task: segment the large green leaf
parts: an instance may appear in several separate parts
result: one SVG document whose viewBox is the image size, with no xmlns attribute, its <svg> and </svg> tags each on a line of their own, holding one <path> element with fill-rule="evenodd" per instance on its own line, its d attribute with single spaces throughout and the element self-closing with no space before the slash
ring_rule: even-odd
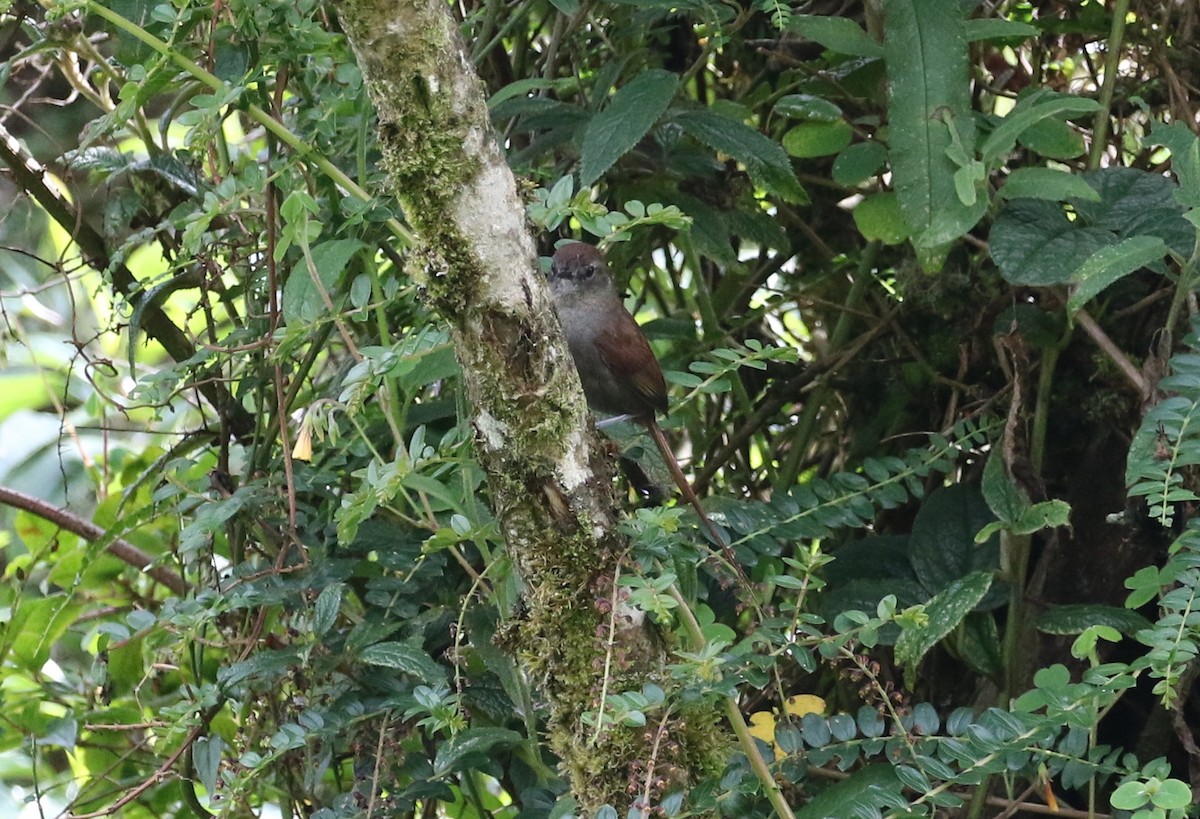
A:
<svg viewBox="0 0 1200 819">
<path fill-rule="evenodd" d="M 643 72 L 615 93 L 608 105 L 592 119 L 586 129 L 581 150 L 580 177 L 581 186 L 588 187 L 641 140 L 666 110 L 676 92 L 679 80 L 675 75 L 660 69 L 651 69 Z"/>
<path fill-rule="evenodd" d="M 787 26 L 788 30 L 796 32 L 818 43 L 831 51 L 852 56 L 871 57 L 883 57 L 883 46 L 869 36 L 857 23 L 846 17 L 806 15 L 792 15 Z"/>
<path fill-rule="evenodd" d="M 1005 199 L 1028 198 L 1055 201 L 1065 201 L 1073 198 L 1090 201 L 1099 201 L 1099 194 L 1079 176 L 1060 170 L 1040 167 L 1015 169 L 1008 176 L 999 194 Z"/>
<path fill-rule="evenodd" d="M 505 728 L 484 727 L 467 729 L 457 734 L 439 748 L 433 767 L 435 775 L 445 775 L 460 768 L 465 758 L 472 755 L 488 754 L 501 747 L 511 747 L 520 743 L 523 739 L 519 733 Z"/>
<path fill-rule="evenodd" d="M 879 816 L 881 807 L 901 807 L 907 804 L 902 794 L 903 785 L 890 764 L 871 764 L 856 772 L 848 778 L 826 788 L 795 814 L 797 819 L 828 819 L 832 817 Z"/>
<path fill-rule="evenodd" d="M 1057 606 L 1039 616 L 1037 620 L 1038 629 L 1048 634 L 1065 635 L 1077 634 L 1094 625 L 1103 625 L 1111 627 L 1130 637 L 1143 629 L 1152 627 L 1150 621 L 1137 612 L 1121 607 L 1098 604 L 1073 604 Z"/>
<path fill-rule="evenodd" d="M 885 7 L 885 56 L 888 74 L 890 153 L 894 184 L 904 216 L 926 268 L 939 267 L 947 245 L 975 225 L 987 209 L 985 194 L 962 200 L 954 175 L 974 156 L 975 134 L 970 100 L 968 51 L 960 3 L 955 0 L 887 0 Z M 956 163 L 947 152 L 957 147 L 961 162 Z"/>
<path fill-rule="evenodd" d="M 800 203 L 809 201 L 807 195 L 796 177 L 788 156 L 780 145 L 742 122 L 723 116 L 708 110 L 696 110 L 682 113 L 675 120 L 688 133 L 704 144 L 728 155 L 744 165 L 752 180 L 766 190 L 790 202 Z"/>
<path fill-rule="evenodd" d="M 975 570 L 991 570 L 998 565 L 998 546 L 994 537 L 989 544 L 979 545 L 975 543 L 975 534 L 995 519 L 977 487 L 960 484 L 944 488 L 932 493 L 922 506 L 914 521 L 910 541 L 910 558 L 917 577 L 930 592 L 938 593 L 963 576 Z"/>
<path fill-rule="evenodd" d="M 1072 280 L 1078 284 L 1069 298 L 1067 310 L 1069 314 L 1074 314 L 1085 304 L 1111 284 L 1129 274 L 1161 260 L 1170 250 L 1159 236 L 1138 235 L 1123 239 L 1092 254 L 1073 275 Z"/>
<path fill-rule="evenodd" d="M 359 659 L 366 664 L 394 669 L 413 676 L 425 683 L 433 683 L 446 680 L 446 673 L 416 642 L 383 642 L 369 646 L 360 652 Z"/>
<path fill-rule="evenodd" d="M 989 243 L 992 256 L 1006 281 L 1015 284 L 1048 286 L 1097 277 L 1097 283 L 1111 284 L 1113 272 L 1123 270 L 1122 275 L 1156 260 L 1153 255 L 1160 248 L 1156 243 L 1143 240 L 1125 245 L 1111 257 L 1104 255 L 1091 263 L 1092 256 L 1131 237 L 1157 237 L 1166 247 L 1185 257 L 1190 255 L 1195 239 L 1195 230 L 1183 215 L 1183 207 L 1175 200 L 1175 183 L 1163 176 L 1130 168 L 1110 168 L 1081 175 L 1082 179 L 1100 195 L 1097 201 L 1070 198 L 1071 213 L 1053 202 L 1024 200 L 1010 202 L 1001 210 L 992 229 Z"/>
<path fill-rule="evenodd" d="M 915 681 L 916 669 L 924 655 L 936 644 L 960 624 L 963 620 L 981 601 L 993 583 L 993 571 L 975 571 L 952 582 L 925 605 L 926 622 L 919 626 L 905 628 L 896 642 L 895 653 L 897 663 L 905 667 L 906 684 L 911 687 Z"/>
<path fill-rule="evenodd" d="M 981 158 L 989 166 L 1013 150 L 1020 135 L 1041 121 L 1057 116 L 1071 116 L 1093 112 L 1099 107 L 1095 100 L 1038 89 L 1034 92 L 1019 99 L 1016 106 L 985 139 L 980 149 Z"/>
<path fill-rule="evenodd" d="M 337 239 L 314 245 L 311 250 L 313 269 L 309 267 L 307 259 L 301 258 L 292 269 L 284 286 L 281 305 L 285 319 L 289 324 L 301 324 L 314 322 L 328 313 L 326 295 L 336 302 L 337 285 L 350 259 L 364 245 L 356 239 Z"/>
</svg>

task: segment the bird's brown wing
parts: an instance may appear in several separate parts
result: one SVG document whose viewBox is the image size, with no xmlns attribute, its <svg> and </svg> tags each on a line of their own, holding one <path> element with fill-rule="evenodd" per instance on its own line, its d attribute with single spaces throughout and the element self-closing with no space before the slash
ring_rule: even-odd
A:
<svg viewBox="0 0 1200 819">
<path fill-rule="evenodd" d="M 646 412 L 652 416 L 654 412 L 667 413 L 667 391 L 661 368 L 640 328 L 631 316 L 622 310 L 595 339 L 595 346 L 603 360 L 615 377 L 629 386 L 630 397 L 643 404 Z"/>
</svg>

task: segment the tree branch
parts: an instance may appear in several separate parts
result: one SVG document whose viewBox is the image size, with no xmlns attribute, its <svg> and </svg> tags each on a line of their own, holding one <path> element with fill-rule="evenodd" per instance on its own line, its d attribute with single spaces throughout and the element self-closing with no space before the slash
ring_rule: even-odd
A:
<svg viewBox="0 0 1200 819">
<path fill-rule="evenodd" d="M 102 527 L 34 497 L 4 486 L 0 486 L 0 503 L 22 510 L 55 524 L 61 528 L 93 542 L 102 540 L 109 536 Z M 154 565 L 155 558 L 122 538 L 115 537 L 105 546 L 106 550 L 116 558 L 142 571 L 177 594 L 184 595 L 190 587 L 183 578 L 165 566 Z"/>
<path fill-rule="evenodd" d="M 422 282 L 434 306 L 449 322 L 471 410 L 478 461 L 488 477 L 490 498 L 508 549 L 525 582 L 526 613 L 515 631 L 516 650 L 549 707 L 549 743 L 562 761 L 583 814 L 590 815 L 602 805 L 630 803 L 626 789 L 635 763 L 653 751 L 640 730 L 621 725 L 607 726 L 597 747 L 583 719 L 601 690 L 636 690 L 663 670 L 663 647 L 649 637 L 646 625 L 620 618 L 607 680 L 604 669 L 609 626 L 601 606 L 628 541 L 617 532 L 611 462 L 593 445 L 582 391 L 538 265 L 513 177 L 491 127 L 482 87 L 443 0 L 354 0 L 339 5 L 339 13 L 377 111 L 385 167 L 426 255 L 424 269 L 437 271 Z M 708 722 L 693 714 L 686 720 L 672 718 L 659 762 L 679 773 L 681 787 L 698 757 L 718 746 L 715 711 Z"/>
</svg>

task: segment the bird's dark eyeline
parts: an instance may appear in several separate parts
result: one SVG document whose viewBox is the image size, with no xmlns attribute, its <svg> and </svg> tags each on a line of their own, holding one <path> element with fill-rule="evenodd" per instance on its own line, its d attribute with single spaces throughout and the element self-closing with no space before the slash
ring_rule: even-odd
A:
<svg viewBox="0 0 1200 819">
<path fill-rule="evenodd" d="M 556 308 L 565 332 L 569 348 L 577 367 L 588 404 L 597 412 L 609 415 L 627 415 L 639 421 L 653 420 L 655 413 L 667 413 L 667 391 L 661 368 L 640 327 L 626 309 L 615 291 L 611 272 L 599 251 L 593 246 L 581 243 L 563 245 L 553 256 L 549 281 Z"/>
</svg>

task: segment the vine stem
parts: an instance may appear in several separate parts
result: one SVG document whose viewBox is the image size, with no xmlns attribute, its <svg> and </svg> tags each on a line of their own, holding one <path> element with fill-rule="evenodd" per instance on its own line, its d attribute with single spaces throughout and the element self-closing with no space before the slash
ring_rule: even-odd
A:
<svg viewBox="0 0 1200 819">
<path fill-rule="evenodd" d="M 248 103 L 244 109 L 251 119 L 271 132 L 275 137 L 312 163 L 347 193 L 360 201 L 369 202 L 374 197 L 329 160 L 317 152 L 278 120 L 256 104 Z M 101 3 L 92 0 L 86 4 L 89 13 L 95 14 L 151 48 L 213 91 L 223 92 L 228 89 L 224 82 L 189 59 L 165 42 Z M 408 246 L 415 242 L 414 234 L 394 217 L 389 217 L 385 223 L 396 238 Z"/>
<path fill-rule="evenodd" d="M 1115 0 L 1112 5 L 1113 21 L 1107 41 L 1102 83 L 1099 96 L 1100 109 L 1096 113 L 1093 126 L 1092 144 L 1087 166 L 1090 171 L 1098 168 L 1105 149 L 1109 130 L 1109 119 L 1121 57 L 1120 49 L 1130 5 L 1130 0 Z"/>
<path fill-rule="evenodd" d="M 795 815 L 785 799 L 781 790 L 759 750 L 737 703 L 736 696 L 730 695 L 724 698 L 724 705 L 727 717 L 739 742 L 777 815 L 783 819 L 795 819 Z M 697 650 L 703 648 L 705 641 L 702 629 L 694 614 L 675 584 L 673 582 L 669 588 L 669 593 L 676 600 L 682 621 Z"/>
</svg>

